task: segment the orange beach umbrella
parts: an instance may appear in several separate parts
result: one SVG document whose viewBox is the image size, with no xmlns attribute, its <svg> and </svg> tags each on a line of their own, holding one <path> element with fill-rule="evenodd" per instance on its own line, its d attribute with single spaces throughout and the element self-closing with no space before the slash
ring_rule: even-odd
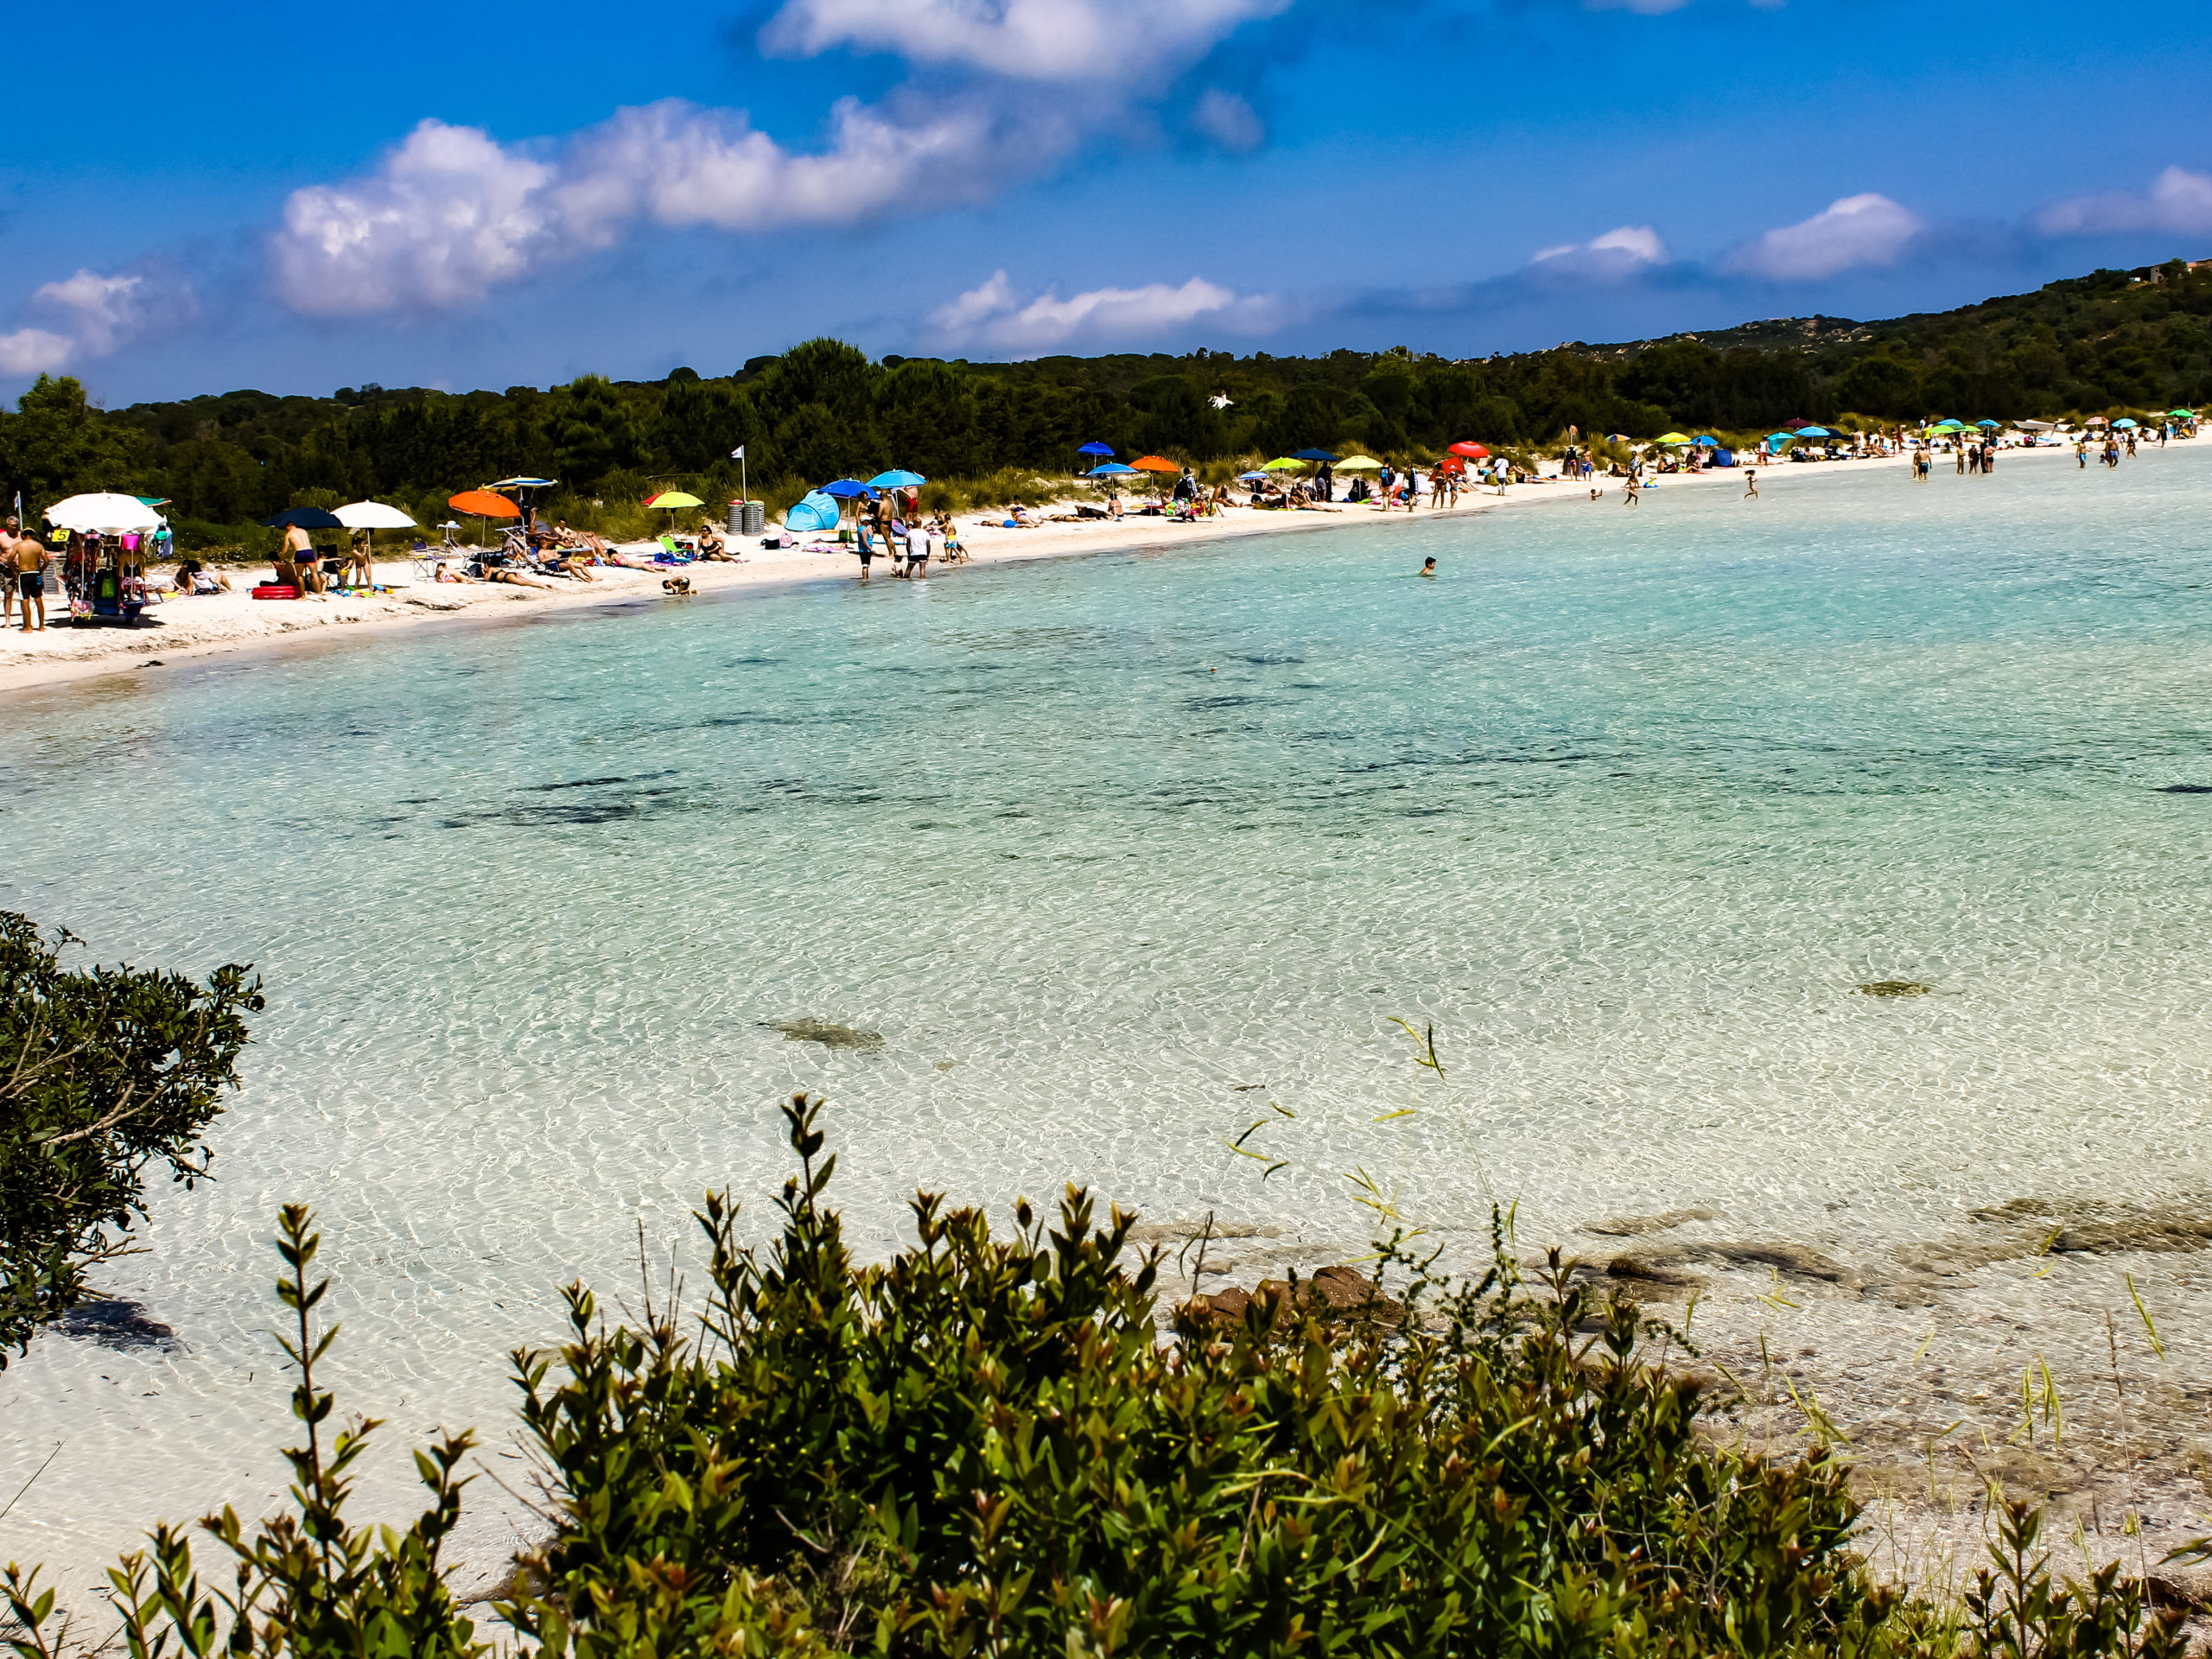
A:
<svg viewBox="0 0 2212 1659">
<path fill-rule="evenodd" d="M 483 518 L 518 518 L 521 511 L 511 499 L 490 491 L 480 489 L 463 493 L 448 499 L 448 505 L 454 511 Z"/>
<path fill-rule="evenodd" d="M 1171 473 L 1179 474 L 1184 470 L 1179 464 L 1157 455 L 1147 455 L 1129 464 L 1136 470 L 1155 473 Z"/>
</svg>

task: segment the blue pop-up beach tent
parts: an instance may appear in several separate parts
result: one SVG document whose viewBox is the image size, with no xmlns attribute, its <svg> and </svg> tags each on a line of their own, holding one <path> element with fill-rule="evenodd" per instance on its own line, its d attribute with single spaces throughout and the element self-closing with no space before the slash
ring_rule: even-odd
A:
<svg viewBox="0 0 2212 1659">
<path fill-rule="evenodd" d="M 836 529 L 841 517 L 841 509 L 836 499 L 818 490 L 810 493 L 791 508 L 785 519 L 786 530 L 795 532 L 821 531 Z"/>
</svg>

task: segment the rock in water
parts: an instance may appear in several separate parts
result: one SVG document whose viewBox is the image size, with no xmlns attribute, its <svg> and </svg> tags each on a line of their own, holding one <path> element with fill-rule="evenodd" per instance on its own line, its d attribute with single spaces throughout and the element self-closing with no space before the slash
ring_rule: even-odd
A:
<svg viewBox="0 0 2212 1659">
<path fill-rule="evenodd" d="M 1934 987 L 1920 982 L 1901 980 L 1884 980 L 1859 984 L 1855 988 L 1863 994 L 1881 997 L 1911 996 L 1932 994 Z"/>
<path fill-rule="evenodd" d="M 150 1317 L 143 1306 L 122 1298 L 105 1298 L 85 1301 L 67 1312 L 56 1323 L 55 1328 L 64 1336 L 92 1341 L 100 1346 L 120 1351 L 150 1348 L 166 1351 L 180 1351 L 182 1346 L 171 1327 Z"/>
<path fill-rule="evenodd" d="M 817 1043 L 832 1049 L 874 1050 L 884 1046 L 884 1039 L 880 1033 L 815 1020 L 804 1019 L 792 1020 L 762 1022 L 769 1027 L 779 1031 L 787 1040 Z"/>
</svg>

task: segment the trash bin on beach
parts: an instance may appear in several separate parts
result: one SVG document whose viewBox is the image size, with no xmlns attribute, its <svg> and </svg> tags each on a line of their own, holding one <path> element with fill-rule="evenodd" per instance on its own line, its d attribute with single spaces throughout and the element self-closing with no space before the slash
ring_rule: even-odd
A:
<svg viewBox="0 0 2212 1659">
<path fill-rule="evenodd" d="M 765 503 L 756 500 L 732 499 L 729 505 L 728 531 L 730 536 L 757 537 L 765 533 L 766 519 Z"/>
</svg>

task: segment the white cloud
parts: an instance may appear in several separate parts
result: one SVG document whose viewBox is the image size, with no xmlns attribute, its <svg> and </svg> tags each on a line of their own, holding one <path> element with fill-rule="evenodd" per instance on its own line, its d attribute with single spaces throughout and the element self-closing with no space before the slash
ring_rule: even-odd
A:
<svg viewBox="0 0 2212 1659">
<path fill-rule="evenodd" d="M 1564 245 L 1540 250 L 1530 260 L 1531 268 L 1541 268 L 1547 275 L 1563 275 L 1601 281 L 1627 276 L 1643 268 L 1666 263 L 1669 252 L 1654 227 L 1624 226 L 1585 243 Z"/>
<path fill-rule="evenodd" d="M 1242 153 L 1255 149 L 1266 140 L 1266 129 L 1248 99 L 1218 88 L 1209 88 L 1198 98 L 1192 114 L 1192 125 L 1229 151 Z"/>
<path fill-rule="evenodd" d="M 2157 231 L 2189 235 L 2212 233 L 2212 175 L 2191 172 L 2178 167 L 2168 167 L 2158 177 L 2148 196 L 2119 192 L 2078 197 L 2054 204 L 2034 217 L 2034 227 L 2044 236 L 2062 237 Z"/>
<path fill-rule="evenodd" d="M 1136 289 L 1101 288 L 1062 299 L 1050 290 L 1024 303 L 1015 294 L 1004 270 L 939 309 L 928 320 L 936 334 L 949 346 L 979 346 L 1018 355 L 1036 355 L 1077 340 L 1096 343 L 1150 338 L 1197 323 L 1232 333 L 1262 333 L 1282 321 L 1281 308 L 1270 296 L 1245 296 L 1195 277 L 1179 287 L 1157 283 Z"/>
<path fill-rule="evenodd" d="M 86 355 L 106 356 L 142 325 L 139 294 L 145 283 L 142 276 L 102 276 L 83 268 L 69 278 L 43 285 L 34 292 L 33 303 L 68 319 L 77 346 Z"/>
<path fill-rule="evenodd" d="M 65 336 L 41 329 L 29 327 L 0 337 L 0 376 L 26 378 L 43 373 L 55 372 L 65 367 L 73 353 L 75 342 Z"/>
<path fill-rule="evenodd" d="M 448 306 L 476 299 L 495 284 L 524 275 L 558 242 L 545 193 L 556 176 L 553 168 L 501 146 L 480 130 L 426 118 L 369 178 L 345 185 L 308 187 L 292 193 L 271 244 L 274 283 L 281 297 L 296 310 L 317 316 Z"/>
<path fill-rule="evenodd" d="M 275 284 L 287 304 L 305 314 L 330 316 L 440 309 L 470 302 L 550 264 L 617 243 L 640 222 L 760 233 L 803 225 L 851 225 L 893 210 L 921 211 L 972 199 L 1026 159 L 1054 153 L 1069 141 L 1067 129 L 1046 116 L 1025 130 L 995 126 L 979 110 L 956 105 L 927 110 L 912 124 L 849 99 L 833 111 L 830 143 L 819 153 L 793 154 L 749 125 L 741 113 L 700 109 L 677 99 L 627 110 L 575 136 L 556 156 L 500 144 L 482 130 L 426 120 L 365 180 L 296 191 L 270 244 Z"/>
<path fill-rule="evenodd" d="M 1151 78 L 1160 67 L 1187 64 L 1246 22 L 1287 10 L 1291 0 L 787 0 L 760 33 L 760 44 L 768 51 L 809 57 L 833 48 L 891 53 L 915 64 L 963 67 L 1010 79 L 1036 81 L 1129 83 Z"/>
<path fill-rule="evenodd" d="M 1819 213 L 1796 225 L 1772 230 L 1733 251 L 1724 262 L 1724 268 L 1775 281 L 1818 281 L 1856 267 L 1893 265 L 1927 227 L 1918 217 L 1885 196 L 1867 193 L 1840 200 Z"/>
<path fill-rule="evenodd" d="M 180 288 L 157 289 L 143 275 L 104 275 L 81 268 L 70 277 L 41 285 L 30 296 L 29 309 L 51 327 L 29 326 L 0 337 L 0 377 L 20 378 L 54 372 L 81 359 L 106 357 L 149 325 L 149 302 L 159 299 L 158 308 L 176 311 L 189 305 L 189 291 Z"/>
</svg>

